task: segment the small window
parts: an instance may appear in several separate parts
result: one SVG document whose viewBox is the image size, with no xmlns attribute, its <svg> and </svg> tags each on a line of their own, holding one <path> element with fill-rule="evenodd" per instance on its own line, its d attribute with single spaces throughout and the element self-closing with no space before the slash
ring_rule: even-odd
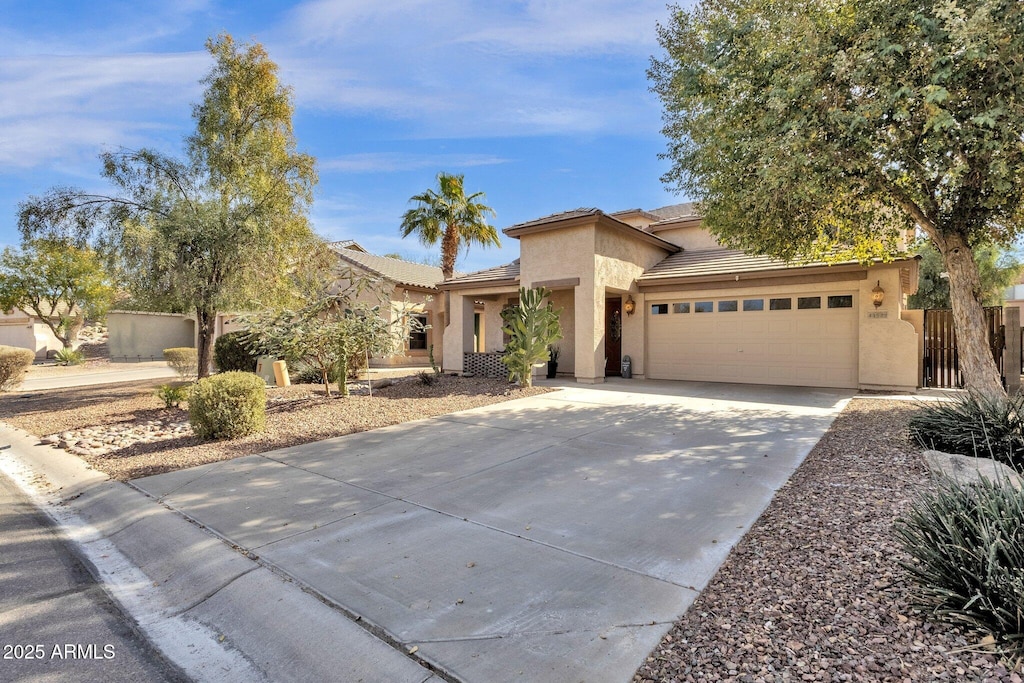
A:
<svg viewBox="0 0 1024 683">
<path fill-rule="evenodd" d="M 409 339 L 409 350 L 427 350 L 427 331 L 428 319 L 426 315 L 412 315 L 411 320 Z"/>
<path fill-rule="evenodd" d="M 651 309 L 651 315 L 663 315 L 668 314 L 668 303 L 662 304 L 652 304 Z"/>
<path fill-rule="evenodd" d="M 816 296 L 814 297 L 798 297 L 798 310 L 821 309 L 821 296 Z"/>
<path fill-rule="evenodd" d="M 828 308 L 853 308 L 853 299 L 852 295 L 837 295 L 835 296 L 828 296 L 828 300 L 827 304 Z"/>
<path fill-rule="evenodd" d="M 704 302 L 696 302 L 694 305 L 694 309 L 695 313 L 702 313 L 713 312 L 713 302 L 708 301 Z"/>
<path fill-rule="evenodd" d="M 792 298 L 771 298 L 769 306 L 770 310 L 791 310 L 792 306 Z"/>
<path fill-rule="evenodd" d="M 737 300 L 727 300 L 718 302 L 718 312 L 736 312 L 738 309 L 738 304 Z"/>
<path fill-rule="evenodd" d="M 685 314 L 690 313 L 690 308 L 691 306 L 689 302 L 685 302 L 681 303 L 674 303 L 672 306 L 672 312 L 676 314 Z"/>
<path fill-rule="evenodd" d="M 743 301 L 743 311 L 764 311 L 764 299 L 750 299 Z"/>
</svg>

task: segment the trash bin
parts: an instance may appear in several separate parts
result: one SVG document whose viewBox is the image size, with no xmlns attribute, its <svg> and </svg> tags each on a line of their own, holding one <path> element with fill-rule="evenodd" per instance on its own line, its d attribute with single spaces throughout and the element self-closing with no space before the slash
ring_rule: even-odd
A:
<svg viewBox="0 0 1024 683">
<path fill-rule="evenodd" d="M 630 356 L 627 355 L 623 357 L 621 364 L 621 376 L 626 379 L 632 379 L 632 365 Z"/>
</svg>

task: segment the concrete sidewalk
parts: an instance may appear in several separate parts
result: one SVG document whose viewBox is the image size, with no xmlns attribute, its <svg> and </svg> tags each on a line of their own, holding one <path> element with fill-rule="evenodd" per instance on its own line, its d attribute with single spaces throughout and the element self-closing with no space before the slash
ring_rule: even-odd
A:
<svg viewBox="0 0 1024 683">
<path fill-rule="evenodd" d="M 134 485 L 241 548 L 330 604 L 368 625 L 396 648 L 460 681 L 625 681 L 713 575 L 730 550 L 825 431 L 849 397 L 849 392 L 697 383 L 621 381 L 589 389 L 571 385 L 559 392 L 137 480 Z"/>
</svg>

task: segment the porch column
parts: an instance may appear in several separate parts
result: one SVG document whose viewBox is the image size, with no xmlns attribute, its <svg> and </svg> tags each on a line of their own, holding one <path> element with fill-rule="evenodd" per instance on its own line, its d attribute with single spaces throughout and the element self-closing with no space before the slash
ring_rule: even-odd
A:
<svg viewBox="0 0 1024 683">
<path fill-rule="evenodd" d="M 473 323 L 474 311 L 473 298 L 452 292 L 449 299 L 448 324 L 444 329 L 442 369 L 446 372 L 462 373 L 463 367 L 463 361 L 464 353 L 473 349 L 473 339 L 474 327 Z"/>
<path fill-rule="evenodd" d="M 605 308 L 603 288 L 599 297 L 592 286 L 582 283 L 574 291 L 575 317 L 575 342 L 574 346 L 575 364 L 575 375 L 577 382 L 591 384 L 604 382 L 604 324 Z"/>
</svg>

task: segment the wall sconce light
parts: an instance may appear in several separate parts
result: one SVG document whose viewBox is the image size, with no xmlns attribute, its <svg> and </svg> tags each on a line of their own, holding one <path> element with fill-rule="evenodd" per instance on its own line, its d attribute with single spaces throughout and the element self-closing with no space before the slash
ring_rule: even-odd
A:
<svg viewBox="0 0 1024 683">
<path fill-rule="evenodd" d="M 628 295 L 626 300 L 623 305 L 623 309 L 627 315 L 633 315 L 636 309 L 636 305 L 631 295 Z"/>
<path fill-rule="evenodd" d="M 877 308 L 881 306 L 884 300 L 885 291 L 880 285 L 880 280 L 876 283 L 876 287 L 872 289 L 872 300 L 875 307 Z"/>
</svg>

